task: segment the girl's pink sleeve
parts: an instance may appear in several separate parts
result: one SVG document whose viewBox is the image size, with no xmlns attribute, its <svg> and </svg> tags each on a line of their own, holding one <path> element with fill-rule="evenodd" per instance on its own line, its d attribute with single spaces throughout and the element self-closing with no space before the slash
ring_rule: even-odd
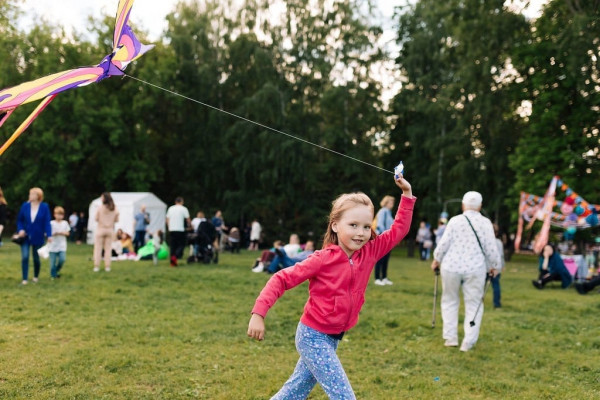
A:
<svg viewBox="0 0 600 400">
<path fill-rule="evenodd" d="M 320 268 L 322 263 L 322 251 L 317 251 L 305 260 L 296 264 L 293 266 L 279 271 L 271 277 L 259 295 L 251 312 L 261 315 L 264 319 L 268 311 L 283 294 L 286 291 L 300 284 L 316 275 Z"/>
<path fill-rule="evenodd" d="M 371 246 L 371 251 L 374 257 L 379 259 L 390 251 L 407 235 L 411 225 L 414 206 L 416 201 L 416 197 L 409 198 L 402 195 L 394 221 L 390 229 L 386 231 L 370 242 L 367 245 Z"/>
</svg>

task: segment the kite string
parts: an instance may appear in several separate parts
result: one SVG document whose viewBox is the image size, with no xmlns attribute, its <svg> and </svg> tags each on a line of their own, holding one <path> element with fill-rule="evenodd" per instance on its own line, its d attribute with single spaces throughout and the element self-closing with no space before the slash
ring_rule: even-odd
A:
<svg viewBox="0 0 600 400">
<path fill-rule="evenodd" d="M 333 153 L 352 160 L 386 172 L 394 174 L 395 173 L 375 165 L 350 156 L 346 154 L 339 152 L 290 134 L 268 126 L 216 107 L 211 105 L 170 90 L 124 73 L 124 76 L 132 79 L 144 84 L 164 91 L 173 95 L 181 97 L 185 99 L 231 116 L 238 119 L 245 121 L 263 128 L 286 136 L 305 143 Z"/>
</svg>

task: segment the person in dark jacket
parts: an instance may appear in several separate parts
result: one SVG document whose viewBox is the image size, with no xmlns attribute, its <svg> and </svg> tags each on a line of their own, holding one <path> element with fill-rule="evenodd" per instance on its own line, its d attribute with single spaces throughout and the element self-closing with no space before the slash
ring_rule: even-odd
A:
<svg viewBox="0 0 600 400">
<path fill-rule="evenodd" d="M 532 283 L 536 288 L 541 289 L 549 282 L 554 281 L 561 281 L 562 288 L 566 288 L 569 287 L 573 279 L 559 254 L 553 246 L 548 243 L 543 249 L 539 257 L 539 276 L 537 280 L 533 280 Z"/>
<path fill-rule="evenodd" d="M 43 202 L 43 193 L 42 189 L 36 187 L 29 190 L 29 200 L 21 206 L 17 219 L 17 224 L 18 236 L 25 239 L 21 244 L 22 266 L 22 285 L 28 284 L 29 260 L 29 250 L 32 249 L 34 269 L 34 274 L 33 281 L 37 284 L 40 270 L 40 261 L 38 253 L 38 249 L 44 245 L 46 237 L 50 243 L 52 234 L 50 220 L 51 222 L 51 215 L 49 207 L 47 203 Z"/>
</svg>

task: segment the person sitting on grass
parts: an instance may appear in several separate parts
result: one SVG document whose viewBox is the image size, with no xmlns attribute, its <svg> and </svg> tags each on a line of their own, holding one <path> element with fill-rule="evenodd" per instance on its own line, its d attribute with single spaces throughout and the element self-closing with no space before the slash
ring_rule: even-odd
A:
<svg viewBox="0 0 600 400">
<path fill-rule="evenodd" d="M 538 279 L 532 281 L 533 286 L 540 290 L 543 289 L 544 285 L 552 281 L 561 281 L 562 287 L 563 289 L 569 287 L 573 279 L 559 254 L 553 246 L 547 243 L 544 247 L 539 257 L 539 275 Z"/>
<path fill-rule="evenodd" d="M 307 241 L 303 251 L 299 253 L 292 257 L 288 256 L 286 252 L 283 249 L 283 245 L 275 249 L 275 256 L 269 265 L 267 272 L 271 273 L 275 273 L 281 269 L 287 268 L 296 264 L 296 263 L 304 260 L 314 253 L 314 241 Z"/>
<path fill-rule="evenodd" d="M 284 245 L 281 240 L 276 240 L 273 244 L 272 248 L 268 250 L 264 250 L 259 258 L 257 258 L 252 268 L 252 271 L 258 273 L 265 271 L 265 265 L 268 265 L 274 258 L 276 254 L 274 250 Z"/>
<path fill-rule="evenodd" d="M 287 244 L 283 247 L 283 249 L 289 257 L 294 257 L 303 250 L 302 248 L 300 239 L 298 235 L 294 233 L 293 232 L 290 236 L 288 244 Z"/>
<path fill-rule="evenodd" d="M 575 283 L 575 287 L 579 294 L 585 295 L 586 294 L 594 289 L 595 287 L 600 286 L 600 275 L 594 277 L 588 281 L 580 282 L 582 283 Z"/>
<path fill-rule="evenodd" d="M 122 254 L 134 254 L 134 249 L 132 237 L 126 232 L 122 231 L 121 234 L 120 239 L 122 251 Z"/>
<path fill-rule="evenodd" d="M 270 267 L 270 264 L 274 259 L 276 255 L 276 250 L 281 249 L 288 257 L 292 258 L 297 257 L 299 253 L 303 251 L 300 241 L 299 237 L 296 233 L 292 233 L 289 239 L 289 243 L 285 245 L 279 240 L 275 241 L 273 246 L 270 250 L 262 252 L 260 259 L 257 259 L 253 267 L 252 271 L 257 273 L 262 272 L 269 272 L 267 267 Z"/>
</svg>

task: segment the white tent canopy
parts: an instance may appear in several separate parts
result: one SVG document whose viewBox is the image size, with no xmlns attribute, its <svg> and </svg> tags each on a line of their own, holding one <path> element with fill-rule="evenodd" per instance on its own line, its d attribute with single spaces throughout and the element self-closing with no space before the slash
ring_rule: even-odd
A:
<svg viewBox="0 0 600 400">
<path fill-rule="evenodd" d="M 111 192 L 112 197 L 119 212 L 119 220 L 115 226 L 115 230 L 120 229 L 134 237 L 134 217 L 140 210 L 142 205 L 146 205 L 146 211 L 150 216 L 150 223 L 147 228 L 148 233 L 156 232 L 159 229 L 165 232 L 165 222 L 167 205 L 151 192 Z M 98 207 L 101 205 L 101 198 L 96 198 L 90 204 L 89 209 L 87 244 L 93 244 L 94 240 L 94 236 L 97 224 L 95 218 Z"/>
</svg>

